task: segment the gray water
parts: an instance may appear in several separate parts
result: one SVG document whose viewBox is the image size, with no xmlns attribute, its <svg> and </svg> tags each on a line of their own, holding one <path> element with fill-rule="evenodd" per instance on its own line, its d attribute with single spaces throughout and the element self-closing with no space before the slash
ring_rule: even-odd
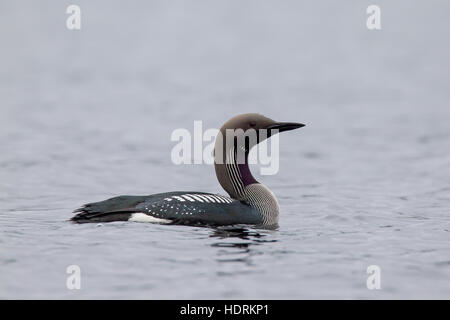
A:
<svg viewBox="0 0 450 320">
<path fill-rule="evenodd" d="M 0 298 L 127 299 L 268 298 L 273 299 L 322 298 L 355 299 L 450 298 L 450 61 L 449 1 L 203 1 L 0 1 Z M 172 130 L 179 128 L 193 129 L 193 120 L 202 120 L 204 128 L 216 128 L 233 115 L 245 112 L 258 112 L 277 120 L 305 122 L 307 127 L 280 135 L 280 171 L 274 176 L 255 176 L 277 195 L 281 210 L 279 230 L 261 230 L 250 228 L 208 228 L 119 222 L 115 223 L 75 225 L 67 221 L 79 205 L 123 194 L 149 194 L 180 189 L 223 193 L 210 165 L 174 165 L 170 160 Z M 381 6 L 382 30 L 370 31 L 366 28 L 366 7 L 373 3 Z M 82 29 L 76 32 L 66 29 L 67 5 L 78 4 L 82 11 Z M 366 269 L 370 264 L 381 267 L 381 290 L 366 289 Z M 68 265 L 81 267 L 81 290 L 69 290 L 66 286 Z"/>
</svg>

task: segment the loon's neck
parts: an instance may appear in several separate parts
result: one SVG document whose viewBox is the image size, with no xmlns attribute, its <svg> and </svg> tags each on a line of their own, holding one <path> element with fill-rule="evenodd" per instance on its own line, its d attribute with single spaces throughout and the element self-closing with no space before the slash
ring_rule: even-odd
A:
<svg viewBox="0 0 450 320">
<path fill-rule="evenodd" d="M 215 163 L 215 169 L 218 180 L 221 185 L 231 198 L 245 202 L 259 211 L 263 215 L 264 224 L 274 224 L 278 222 L 279 208 L 278 203 L 274 194 L 265 186 L 257 181 L 252 175 L 248 165 L 248 151 L 245 152 L 245 161 L 242 163 L 238 163 L 237 158 L 237 153 L 234 147 L 231 147 L 225 154 L 225 163 Z"/>
</svg>

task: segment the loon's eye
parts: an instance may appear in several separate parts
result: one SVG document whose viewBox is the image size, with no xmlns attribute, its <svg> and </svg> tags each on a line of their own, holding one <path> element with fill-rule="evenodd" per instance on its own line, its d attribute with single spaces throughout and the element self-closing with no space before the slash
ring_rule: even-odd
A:
<svg viewBox="0 0 450 320">
<path fill-rule="evenodd" d="M 256 121 L 252 121 L 249 123 L 250 127 L 255 127 L 256 125 Z"/>
</svg>

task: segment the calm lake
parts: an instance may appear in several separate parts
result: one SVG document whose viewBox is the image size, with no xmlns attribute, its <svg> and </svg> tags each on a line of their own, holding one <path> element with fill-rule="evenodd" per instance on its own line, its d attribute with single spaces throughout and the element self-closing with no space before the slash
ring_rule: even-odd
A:
<svg viewBox="0 0 450 320">
<path fill-rule="evenodd" d="M 66 9 L 72 1 L 1 1 L 0 7 L 0 299 L 316 299 L 375 299 L 450 298 L 450 26 L 448 1 L 376 1 L 381 9 L 382 30 L 370 31 L 366 26 L 368 1 L 202 1 L 75 1 L 81 7 L 81 30 L 66 29 Z M 171 133 L 177 128 L 193 129 L 195 119 L 203 121 L 203 128 L 219 128 L 229 117 L 246 112 L 257 112 L 277 120 L 303 122 L 307 127 L 280 135 L 280 171 L 275 175 L 260 176 L 258 166 L 253 166 L 254 175 L 277 195 L 281 210 L 279 230 L 263 230 L 246 227 L 209 228 L 124 222 L 76 225 L 67 221 L 80 205 L 124 194 L 149 194 L 170 191 L 204 191 L 224 194 L 210 165 L 173 165 Z M 369 290 L 366 285 L 369 265 L 377 265 L 381 271 L 381 289 Z M 81 271 L 81 290 L 67 289 L 68 266 L 77 265 Z"/>
</svg>

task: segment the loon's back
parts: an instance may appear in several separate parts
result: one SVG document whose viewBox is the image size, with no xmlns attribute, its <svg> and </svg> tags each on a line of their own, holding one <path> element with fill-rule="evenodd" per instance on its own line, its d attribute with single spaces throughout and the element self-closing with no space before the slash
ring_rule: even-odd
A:
<svg viewBox="0 0 450 320">
<path fill-rule="evenodd" d="M 242 224 L 263 224 L 263 219 L 261 213 L 256 209 L 248 204 L 225 196 L 215 194 L 199 192 L 186 192 L 181 191 L 175 192 L 162 193 L 145 196 L 120 196 L 99 202 L 89 203 L 74 211 L 77 213 L 71 220 L 78 223 L 104 222 L 119 221 L 136 221 L 162 223 L 185 224 L 223 225 Z"/>
</svg>

